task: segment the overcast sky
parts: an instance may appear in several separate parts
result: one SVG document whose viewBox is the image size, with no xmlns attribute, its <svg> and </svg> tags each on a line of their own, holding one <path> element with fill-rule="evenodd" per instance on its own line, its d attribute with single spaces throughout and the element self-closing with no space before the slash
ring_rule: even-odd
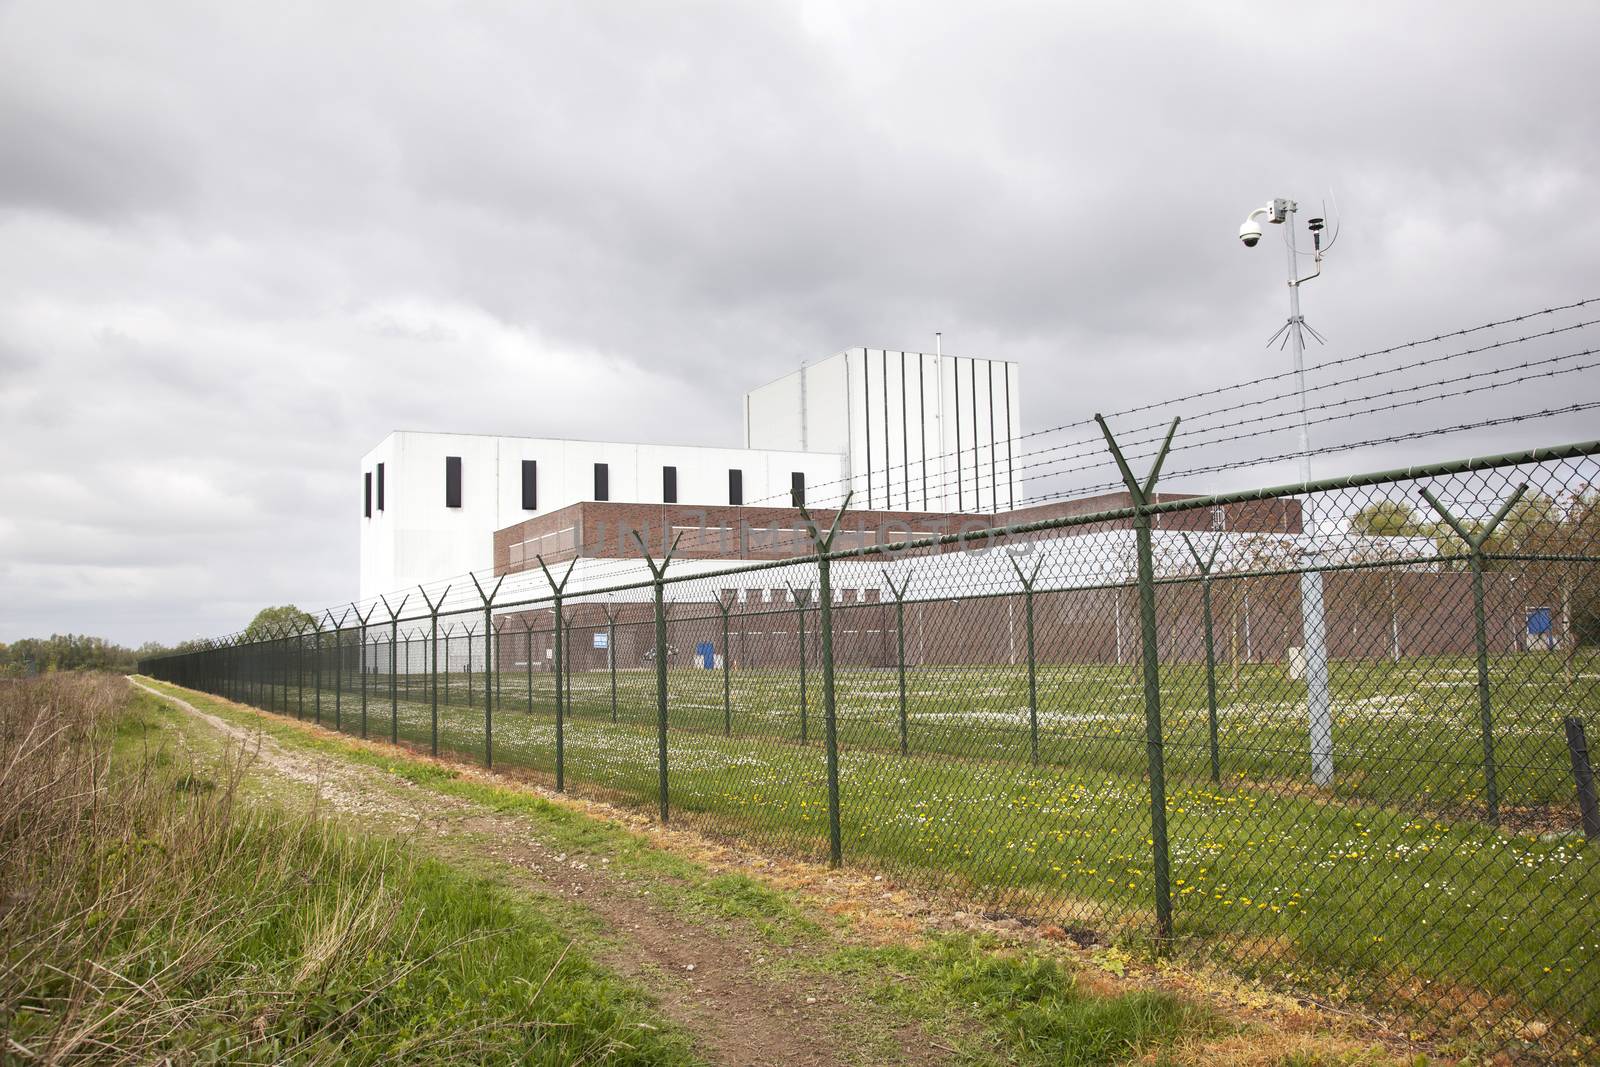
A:
<svg viewBox="0 0 1600 1067">
<path fill-rule="evenodd" d="M 1345 228 L 1324 277 L 1306 288 L 1306 315 L 1330 340 L 1325 359 L 1599 294 L 1600 81 L 1592 70 L 1600 4 L 1137 5 L 482 3 L 120 4 L 0 0 L 0 640 L 72 629 L 134 643 L 232 631 L 266 603 L 334 604 L 355 594 L 360 455 L 394 428 L 739 444 L 742 391 L 847 346 L 925 349 L 942 329 L 946 351 L 1021 361 L 1025 430 L 1282 368 L 1286 357 L 1262 346 L 1285 313 L 1281 245 L 1245 251 L 1234 236 L 1246 211 L 1277 194 L 1319 207 L 1332 189 Z M 1450 454 L 1594 436 L 1592 414 L 1453 439 Z M 1600 394 L 1582 375 L 1543 386 L 1552 404 Z"/>
</svg>

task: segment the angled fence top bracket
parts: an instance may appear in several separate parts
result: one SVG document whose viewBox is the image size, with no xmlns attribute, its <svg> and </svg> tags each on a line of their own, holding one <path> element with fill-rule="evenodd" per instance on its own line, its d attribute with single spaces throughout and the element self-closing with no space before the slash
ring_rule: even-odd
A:
<svg viewBox="0 0 1600 1067">
<path fill-rule="evenodd" d="M 1097 413 L 1093 417 L 1099 425 L 1121 475 L 1130 492 L 1136 507 L 1142 508 L 1148 506 L 1158 480 L 1160 471 L 1169 452 L 1173 438 L 1181 420 L 1175 417 L 1169 426 L 1164 440 L 1158 452 L 1148 475 L 1142 484 L 1134 475 L 1103 416 Z"/>
<path fill-rule="evenodd" d="M 1419 493 L 1469 547 L 1475 553 L 1480 551 L 1515 505 L 1530 487 L 1525 481 L 1509 497 L 1482 528 L 1474 532 L 1462 520 L 1452 513 L 1440 499 L 1427 487 L 1419 487 Z"/>
</svg>

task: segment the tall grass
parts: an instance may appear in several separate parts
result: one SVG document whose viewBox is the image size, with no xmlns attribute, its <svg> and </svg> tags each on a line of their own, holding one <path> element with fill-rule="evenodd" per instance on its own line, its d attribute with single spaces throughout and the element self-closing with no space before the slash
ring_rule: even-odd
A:
<svg viewBox="0 0 1600 1067">
<path fill-rule="evenodd" d="M 409 854 L 402 844 L 349 837 L 323 818 L 243 801 L 239 789 L 248 756 L 236 749 L 217 759 L 200 759 L 174 748 L 160 705 L 109 676 L 56 676 L 0 684 L 0 1042 L 0 1060 L 43 1063 L 188 1061 L 369 1063 L 399 1061 L 678 1063 L 692 1059 L 681 1036 L 652 1024 L 638 996 L 581 957 L 550 921 L 485 883 Z"/>
</svg>

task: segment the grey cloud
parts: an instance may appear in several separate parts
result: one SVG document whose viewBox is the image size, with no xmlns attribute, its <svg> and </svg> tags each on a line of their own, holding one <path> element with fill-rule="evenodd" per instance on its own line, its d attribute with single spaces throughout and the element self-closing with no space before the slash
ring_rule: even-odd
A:
<svg viewBox="0 0 1600 1067">
<path fill-rule="evenodd" d="M 1586 210 L 1600 153 L 1585 118 L 1600 109 L 1587 53 L 1600 13 L 1580 5 L 1487 3 L 1307 10 L 1248 4 L 1197 7 L 716 4 L 661 9 L 633 4 L 237 8 L 198 3 L 140 9 L 31 1 L 0 7 L 0 219 L 0 492 L 5 501 L 2 638 L 70 626 L 134 641 L 234 628 L 265 602 L 337 603 L 353 590 L 357 457 L 394 427 L 736 442 L 740 392 L 806 360 L 856 345 L 923 348 L 943 329 L 948 350 L 1022 361 L 1025 423 L 1035 429 L 1283 368 L 1285 357 L 1262 346 L 1285 315 L 1281 247 L 1245 252 L 1232 237 L 1244 211 L 1275 194 L 1317 204 L 1332 186 L 1346 229 L 1324 278 L 1306 289 L 1306 312 L 1339 356 L 1587 295 L 1600 226 Z M 1455 418 L 1594 395 L 1582 377 L 1444 404 Z M 1437 448 L 1475 452 L 1584 433 L 1583 419 L 1446 438 Z M 1380 448 L 1328 461 L 1369 465 L 1394 459 Z"/>
</svg>

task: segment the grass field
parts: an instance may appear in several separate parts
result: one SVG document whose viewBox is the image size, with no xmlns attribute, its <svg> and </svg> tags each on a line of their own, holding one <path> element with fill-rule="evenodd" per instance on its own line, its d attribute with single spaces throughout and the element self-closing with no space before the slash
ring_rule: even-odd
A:
<svg viewBox="0 0 1600 1067">
<path fill-rule="evenodd" d="M 1335 665 L 1336 789 L 1325 793 L 1308 787 L 1301 687 L 1277 667 L 1253 665 L 1219 695 L 1221 782 L 1210 782 L 1203 667 L 1171 667 L 1163 674 L 1169 831 L 1176 934 L 1237 964 L 1275 973 L 1337 975 L 1355 992 L 1406 997 L 1462 1021 L 1531 1013 L 1600 1034 L 1600 935 L 1591 905 L 1600 889 L 1593 845 L 1544 831 L 1576 825 L 1561 717 L 1600 713 L 1600 664 L 1590 652 L 1572 667 L 1552 655 L 1507 656 L 1493 662 L 1495 727 L 1506 828 L 1498 832 L 1478 819 L 1483 779 L 1475 671 L 1469 658 Z M 841 816 L 845 860 L 876 864 L 927 881 L 949 884 L 998 908 L 1136 935 L 1151 930 L 1152 879 L 1143 695 L 1131 667 L 1049 666 L 1038 675 L 1040 763 L 1030 763 L 1026 676 L 1020 668 L 920 668 L 907 674 L 907 756 L 899 755 L 898 686 L 894 670 L 844 670 L 837 678 L 841 748 Z M 671 804 L 674 815 L 812 856 L 826 851 L 826 822 L 820 677 L 808 677 L 807 745 L 800 744 L 801 706 L 796 672 L 733 672 L 729 736 L 725 737 L 722 673 L 676 668 L 669 678 Z M 575 676 L 564 740 L 568 788 L 594 790 L 652 807 L 657 796 L 654 673 L 638 668 L 617 672 L 617 722 L 606 671 Z M 551 773 L 555 758 L 552 677 L 535 674 L 531 715 L 524 674 L 500 676 L 494 727 L 495 766 Z M 483 758 L 482 682 L 456 676 L 439 714 L 440 749 L 471 759 Z M 428 744 L 431 712 L 415 687 L 399 701 L 398 734 L 407 744 Z M 390 729 L 386 679 L 377 678 L 367 699 L 369 730 L 381 737 Z M 338 697 L 341 727 L 359 730 L 360 692 Z M 280 687 L 271 703 L 294 714 L 297 693 Z M 322 692 L 323 720 L 333 720 L 334 693 Z"/>
</svg>

